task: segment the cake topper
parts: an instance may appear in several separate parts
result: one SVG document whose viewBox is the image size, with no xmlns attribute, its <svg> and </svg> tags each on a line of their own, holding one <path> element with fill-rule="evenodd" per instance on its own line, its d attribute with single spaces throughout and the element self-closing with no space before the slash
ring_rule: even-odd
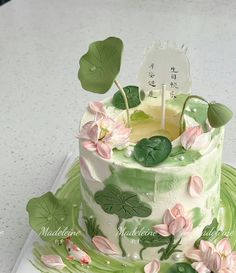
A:
<svg viewBox="0 0 236 273">
<path fill-rule="evenodd" d="M 152 94 L 156 93 L 155 96 L 161 96 L 162 116 L 162 120 L 161 124 L 162 130 L 165 130 L 166 103 L 165 102 L 168 91 L 170 98 L 175 98 L 178 93 L 190 93 L 191 84 L 190 73 L 190 67 L 188 59 L 186 55 L 187 48 L 183 45 L 179 48 L 174 44 L 167 43 L 166 45 L 162 45 L 159 43 L 155 43 L 151 49 L 149 49 L 145 57 L 145 59 L 140 69 L 138 74 L 138 78 L 139 86 L 141 90 L 147 93 Z"/>
</svg>

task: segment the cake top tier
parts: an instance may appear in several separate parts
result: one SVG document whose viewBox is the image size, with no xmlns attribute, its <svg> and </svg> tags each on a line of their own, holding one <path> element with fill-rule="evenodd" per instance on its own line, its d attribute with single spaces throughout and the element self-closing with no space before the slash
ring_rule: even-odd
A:
<svg viewBox="0 0 236 273">
<path fill-rule="evenodd" d="M 146 167 L 157 167 L 165 165 L 176 165 L 177 158 L 181 165 L 187 165 L 214 147 L 214 137 L 218 135 L 221 130 L 217 129 L 225 125 L 232 118 L 232 112 L 222 104 L 214 102 L 210 103 L 201 97 L 189 95 L 189 66 L 185 55 L 183 59 L 183 50 L 158 49 L 155 56 L 155 50 L 148 55 L 148 64 L 153 59 L 151 70 L 160 61 L 158 70 L 162 84 L 155 81 L 149 90 L 142 83 L 140 87 L 132 85 L 123 87 L 116 78 L 120 70 L 123 43 L 119 38 L 111 37 L 103 41 L 98 41 L 91 44 L 88 51 L 80 60 L 80 67 L 78 75 L 82 85 L 85 90 L 97 93 L 106 93 L 114 83 L 118 90 L 113 97 L 102 102 L 91 102 L 83 118 L 79 137 L 84 148 L 93 152 L 105 160 L 119 161 L 124 163 Z M 169 59 L 174 60 L 183 68 L 179 82 L 184 82 L 182 91 L 172 92 L 178 83 L 177 74 L 182 71 L 173 67 L 171 62 L 167 65 Z M 171 71 L 172 85 L 166 82 Z M 146 59 L 140 71 L 145 71 L 147 61 Z M 149 77 L 155 77 L 155 72 L 149 71 Z M 166 57 L 166 63 L 161 62 Z M 142 75 L 138 77 L 143 79 Z"/>
</svg>

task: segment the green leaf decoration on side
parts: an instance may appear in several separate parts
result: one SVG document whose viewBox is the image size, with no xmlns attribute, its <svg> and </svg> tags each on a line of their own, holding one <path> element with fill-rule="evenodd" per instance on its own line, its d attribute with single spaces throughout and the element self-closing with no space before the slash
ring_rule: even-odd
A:
<svg viewBox="0 0 236 273">
<path fill-rule="evenodd" d="M 150 120 L 152 117 L 145 113 L 144 111 L 140 110 L 136 110 L 131 116 L 131 122 L 138 122 L 143 121 Z"/>
<path fill-rule="evenodd" d="M 136 193 L 131 192 L 127 191 L 121 191 L 117 186 L 110 184 L 105 187 L 103 191 L 96 192 L 94 197 L 96 202 L 100 205 L 105 212 L 109 214 L 114 214 L 118 216 L 117 230 L 119 231 L 121 224 L 123 219 L 127 219 L 131 218 L 135 216 L 140 217 L 148 217 L 152 212 L 151 207 L 147 204 L 141 201 Z M 125 250 L 122 244 L 122 235 L 120 231 L 119 234 L 119 245 L 122 252 L 122 256 L 126 256 Z"/>
<path fill-rule="evenodd" d="M 204 217 L 205 216 L 201 210 L 201 208 L 197 207 L 191 210 L 191 216 L 193 224 L 193 228 L 196 228 L 200 224 Z"/>
<path fill-rule="evenodd" d="M 200 248 L 199 247 L 201 240 L 209 241 L 210 240 L 214 238 L 218 235 L 217 229 L 218 229 L 219 224 L 216 218 L 214 218 L 211 224 L 206 226 L 203 230 L 201 237 L 194 243 L 194 247 L 196 248 Z"/>
<path fill-rule="evenodd" d="M 127 219 L 131 218 L 135 216 L 140 217 L 148 217 L 152 211 L 151 207 L 147 204 L 141 201 L 136 193 L 127 191 L 121 191 L 117 186 L 109 184 L 105 187 L 103 191 L 96 192 L 95 196 L 95 200 L 102 208 L 105 212 L 109 214 L 113 214 L 117 215 L 121 219 Z"/>
<path fill-rule="evenodd" d="M 137 106 L 141 103 L 139 91 L 139 88 L 136 86 L 127 86 L 123 88 L 124 91 L 128 101 L 128 104 L 129 108 L 133 108 Z M 119 109 L 126 109 L 125 103 L 122 95 L 120 91 L 117 91 L 114 95 L 112 101 L 113 106 L 114 106 Z"/>
<path fill-rule="evenodd" d="M 90 44 L 89 49 L 87 53 L 81 57 L 80 62 L 80 68 L 78 73 L 78 77 L 81 82 L 82 87 L 86 90 L 92 92 L 101 94 L 105 93 L 109 90 L 113 83 L 120 70 L 121 62 L 121 57 L 123 49 L 123 43 L 121 39 L 114 37 L 110 37 L 102 41 L 97 41 Z"/>
<path fill-rule="evenodd" d="M 73 219 L 74 217 L 72 211 L 73 211 L 72 204 L 67 200 L 63 200 L 57 199 L 50 191 L 40 197 L 31 199 L 27 205 L 27 210 L 29 214 L 29 222 L 33 230 L 38 234 L 39 234 L 42 239 L 46 241 L 51 241 L 63 238 L 63 236 L 58 236 L 54 233 L 59 230 L 63 231 L 64 229 L 71 230 L 73 227 Z"/>
<path fill-rule="evenodd" d="M 145 138 L 141 140 L 135 145 L 134 149 L 134 153 L 133 153 L 135 160 L 146 167 L 150 167 L 155 166 L 163 161 L 168 157 L 171 152 L 172 148 L 172 145 L 169 139 L 163 136 L 154 136 L 148 139 Z"/>
<path fill-rule="evenodd" d="M 166 237 L 163 236 L 157 233 L 153 234 L 147 235 L 140 237 L 139 242 L 143 247 L 140 251 L 140 258 L 143 259 L 143 251 L 148 248 L 153 247 L 158 247 L 166 245 L 168 245 L 170 241 L 170 236 Z"/>
<path fill-rule="evenodd" d="M 217 128 L 222 126 L 229 122 L 231 119 L 233 115 L 232 111 L 226 106 L 222 104 L 218 103 L 209 103 L 208 111 L 207 116 L 208 114 L 208 119 L 210 124 L 213 128 Z"/>
<path fill-rule="evenodd" d="M 96 222 L 96 220 L 93 216 L 92 218 L 84 217 L 85 224 L 87 229 L 87 232 L 91 239 L 95 236 L 104 236 L 104 235 L 100 229 Z"/>
<path fill-rule="evenodd" d="M 173 265 L 168 269 L 167 273 L 197 273 L 197 271 L 193 268 L 192 267 L 190 264 L 184 263 L 177 263 Z"/>
<path fill-rule="evenodd" d="M 176 166 L 176 158 L 179 159 L 183 156 L 184 160 L 178 160 L 178 166 L 185 166 L 189 164 L 193 163 L 201 157 L 201 154 L 197 151 L 190 150 L 186 150 L 181 146 L 177 146 L 172 149 L 170 156 L 166 159 L 165 163 Z"/>
</svg>

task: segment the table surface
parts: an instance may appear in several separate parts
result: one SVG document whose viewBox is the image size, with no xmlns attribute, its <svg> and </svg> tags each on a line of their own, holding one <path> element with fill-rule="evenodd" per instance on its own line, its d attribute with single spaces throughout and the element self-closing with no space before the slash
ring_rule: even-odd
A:
<svg viewBox="0 0 236 273">
<path fill-rule="evenodd" d="M 63 0 L 13 0 L 0 8 L 0 126 L 1 130 L 0 141 L 0 255 L 1 273 L 10 272 L 30 229 L 27 220 L 25 208 L 27 201 L 34 196 L 38 196 L 49 190 L 67 153 L 71 151 L 77 152 L 78 144 L 76 138 L 80 118 L 89 100 L 100 99 L 104 97 L 83 92 L 77 77 L 78 62 L 81 55 L 87 51 L 88 44 L 92 41 L 104 39 L 108 36 L 118 36 L 123 39 L 125 47 L 120 78 L 123 85 L 136 84 L 137 73 L 143 58 L 144 49 L 157 40 L 163 41 L 170 40 L 188 45 L 189 49 L 188 56 L 191 64 L 192 88 L 193 92 L 203 96 L 207 99 L 220 101 L 235 110 L 236 100 L 236 1 L 214 1 L 200 0 L 196 1 L 168 0 L 164 1 L 148 0 Z M 234 162 L 236 158 L 236 118 L 227 127 L 224 154 L 224 161 Z"/>
</svg>

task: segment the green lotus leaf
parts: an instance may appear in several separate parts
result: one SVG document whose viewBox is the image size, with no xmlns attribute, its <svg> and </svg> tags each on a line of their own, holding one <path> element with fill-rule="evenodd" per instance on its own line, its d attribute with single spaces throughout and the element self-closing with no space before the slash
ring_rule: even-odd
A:
<svg viewBox="0 0 236 273">
<path fill-rule="evenodd" d="M 139 88 L 136 86 L 127 86 L 123 88 L 127 98 L 129 108 L 133 108 L 137 106 L 141 103 L 139 91 Z M 114 95 L 112 101 L 113 106 L 119 109 L 126 109 L 125 103 L 122 95 L 120 91 L 117 91 Z"/>
<path fill-rule="evenodd" d="M 153 247 L 157 247 L 169 244 L 170 240 L 170 236 L 166 237 L 163 236 L 157 233 L 155 234 L 145 235 L 141 237 L 140 236 L 139 242 L 144 248 Z"/>
<path fill-rule="evenodd" d="M 134 153 L 133 153 L 135 160 L 146 167 L 150 167 L 155 166 L 163 161 L 168 157 L 171 152 L 172 148 L 172 145 L 169 139 L 163 136 L 154 136 L 148 139 L 145 138 L 141 140 L 135 145 L 134 149 Z"/>
<path fill-rule="evenodd" d="M 97 41 L 90 44 L 89 49 L 87 53 L 81 57 L 80 62 L 80 66 L 78 74 L 78 77 L 81 82 L 82 87 L 86 90 L 91 92 L 98 93 L 102 94 L 107 92 L 110 88 L 118 74 L 120 70 L 121 62 L 121 58 L 123 47 L 123 43 L 121 39 L 114 37 L 110 37 L 102 41 Z"/>
<path fill-rule="evenodd" d="M 197 248 L 199 247 L 201 240 L 209 241 L 210 240 L 214 239 L 218 234 L 217 230 L 219 225 L 219 224 L 216 218 L 213 219 L 211 224 L 206 226 L 203 230 L 201 237 L 194 243 L 194 247 Z"/>
<path fill-rule="evenodd" d="M 73 225 L 72 204 L 66 200 L 62 200 L 58 199 L 50 192 L 48 192 L 40 197 L 31 199 L 27 205 L 27 209 L 29 216 L 29 222 L 32 228 L 43 240 L 48 241 L 52 241 L 56 239 L 61 239 L 68 236 L 66 234 L 62 234 L 63 230 L 71 231 Z M 57 231 L 61 231 L 57 233 Z"/>
<path fill-rule="evenodd" d="M 167 272 L 168 273 L 184 273 L 182 272 L 187 273 L 197 273 L 197 272 L 190 264 L 184 263 L 177 263 L 173 265 L 172 265 Z"/>
<path fill-rule="evenodd" d="M 141 110 L 136 110 L 131 116 L 131 120 L 132 122 L 136 122 L 150 120 L 151 118 L 151 116 L 150 116 L 143 111 Z"/>
<path fill-rule="evenodd" d="M 214 128 L 217 128 L 222 126 L 228 123 L 231 119 L 233 115 L 232 111 L 226 106 L 222 104 L 218 103 L 209 103 L 208 112 L 207 114 L 210 125 Z"/>
<path fill-rule="evenodd" d="M 151 214 L 152 210 L 149 205 L 141 201 L 136 193 L 127 191 L 121 191 L 119 187 L 110 184 L 105 187 L 103 191 L 99 191 L 95 193 L 95 200 L 102 208 L 105 212 L 109 214 L 113 214 L 117 215 L 121 219 L 127 219 L 131 218 L 135 216 L 140 217 L 147 217 Z"/>
</svg>

